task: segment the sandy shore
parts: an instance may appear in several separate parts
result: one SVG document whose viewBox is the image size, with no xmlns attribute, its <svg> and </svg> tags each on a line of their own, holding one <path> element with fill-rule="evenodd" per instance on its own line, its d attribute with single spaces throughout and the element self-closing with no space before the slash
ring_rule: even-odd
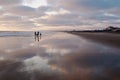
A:
<svg viewBox="0 0 120 80">
<path fill-rule="evenodd" d="M 109 33 L 97 32 L 67 32 L 75 35 L 77 35 L 84 38 L 92 41 L 101 43 L 107 45 L 115 47 L 120 48 L 120 34 L 113 33 Z"/>
</svg>

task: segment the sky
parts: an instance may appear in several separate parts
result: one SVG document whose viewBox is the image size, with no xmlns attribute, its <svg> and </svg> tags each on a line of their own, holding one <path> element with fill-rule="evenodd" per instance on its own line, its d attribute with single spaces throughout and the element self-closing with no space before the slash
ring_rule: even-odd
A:
<svg viewBox="0 0 120 80">
<path fill-rule="evenodd" d="M 0 31 L 18 31 L 25 30 L 23 31 L 36 30 L 77 30 L 96 29 L 102 29 L 108 26 L 120 26 L 120 9 L 119 11 L 120 5 L 120 0 L 0 0 Z"/>
</svg>

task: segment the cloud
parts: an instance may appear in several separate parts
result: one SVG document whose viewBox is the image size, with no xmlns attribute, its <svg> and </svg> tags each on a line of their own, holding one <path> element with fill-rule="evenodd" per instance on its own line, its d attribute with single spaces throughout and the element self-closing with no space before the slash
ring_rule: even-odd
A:
<svg viewBox="0 0 120 80">
<path fill-rule="evenodd" d="M 8 8 L 7 7 L 8 12 L 14 14 L 24 16 L 26 16 L 29 15 L 27 16 L 31 15 L 35 15 L 36 13 L 36 12 L 35 8 L 32 8 L 27 6 L 19 5 L 21 6 L 17 5 L 19 6 L 15 6 Z"/>
<path fill-rule="evenodd" d="M 77 25 L 81 25 L 82 24 L 79 20 L 79 15 L 73 14 L 59 14 L 57 15 L 47 15 L 42 18 L 38 19 L 37 22 L 38 22 L 45 25 L 54 26 L 66 26 Z"/>
<path fill-rule="evenodd" d="M 25 29 L 29 27 L 30 28 L 32 29 L 34 26 L 38 26 L 34 24 L 37 24 L 34 22 L 34 18 L 38 18 L 44 15 L 45 15 L 45 13 L 49 8 L 50 7 L 43 6 L 38 8 L 34 8 L 22 5 L 17 5 L 15 6 L 5 7 L 0 10 L 0 11 L 4 13 L 1 13 L 2 16 L 0 18 L 0 25 L 5 27 L 18 28 L 18 29 L 21 28 Z"/>
<path fill-rule="evenodd" d="M 90 26 L 94 27 L 95 29 L 96 25 L 98 28 L 100 24 L 101 25 L 105 26 L 108 25 L 119 25 L 120 19 L 120 13 L 119 9 L 120 5 L 120 1 L 118 0 L 81 0 L 71 0 L 67 1 L 61 0 L 47 0 L 48 5 L 41 6 L 36 8 L 29 5 L 30 6 L 22 4 L 25 1 L 21 0 L 11 0 L 13 1 L 7 0 L 0 0 L 0 6 L 1 4 L 0 11 L 0 16 L 1 14 L 0 21 L 0 25 L 8 26 L 12 25 L 13 27 L 13 24 L 11 24 L 11 21 L 14 21 L 14 24 L 19 24 L 16 26 L 20 27 L 19 26 L 27 27 L 25 26 L 37 26 L 40 28 L 42 24 L 42 26 L 46 26 L 46 29 L 52 26 L 56 27 L 56 30 L 58 27 L 56 26 L 62 27 L 60 28 L 66 27 L 67 30 L 68 28 L 68 26 L 74 28 L 74 26 L 77 26 L 77 30 L 78 29 L 84 26 L 91 28 Z M 26 3 L 29 4 L 29 3 L 30 2 Z"/>
<path fill-rule="evenodd" d="M 0 9 L 0 15 L 2 15 L 6 12 L 4 10 Z"/>
<path fill-rule="evenodd" d="M 42 6 L 38 8 L 38 11 L 43 12 L 45 12 L 49 10 L 50 9 L 52 8 L 49 6 Z"/>
<path fill-rule="evenodd" d="M 107 10 L 107 12 L 112 14 L 120 16 L 120 14 L 119 7 L 117 7 Z"/>
<path fill-rule="evenodd" d="M 120 1 L 118 0 L 114 0 L 116 1 L 110 0 L 71 0 L 67 1 L 61 0 L 55 0 L 57 1 L 53 0 L 48 0 L 48 3 L 53 4 L 51 3 L 57 4 L 57 5 L 66 9 L 73 10 L 77 10 L 75 11 L 80 10 L 89 9 L 87 10 L 92 9 L 106 9 L 116 7 L 120 7 L 120 3 L 119 5 Z"/>
<path fill-rule="evenodd" d="M 89 15 L 89 19 L 93 20 L 97 20 L 101 21 L 106 20 L 119 20 L 120 18 L 120 17 L 112 14 L 106 13 L 101 13 L 103 14 L 98 14 L 90 16 Z"/>
<path fill-rule="evenodd" d="M 29 18 L 25 18 L 21 16 L 11 14 L 7 14 L 0 17 L 0 25 L 5 27 L 6 28 L 22 29 L 27 29 L 28 27 L 31 28 L 35 26 L 34 23 L 34 21 L 30 21 Z"/>
<path fill-rule="evenodd" d="M 0 19 L 3 23 L 3 21 L 9 22 L 7 21 L 20 21 L 22 18 L 20 16 L 12 15 L 3 15 L 4 16 L 0 17 Z"/>
<path fill-rule="evenodd" d="M 62 8 L 69 11 L 72 14 L 78 14 L 78 15 L 77 19 L 74 15 L 74 18 L 66 18 L 66 16 L 58 18 L 59 17 L 53 16 L 49 17 L 49 19 L 52 19 L 51 22 L 52 24 L 52 21 L 54 22 L 57 23 L 57 22 L 64 25 L 65 22 L 66 24 L 69 23 L 69 26 L 74 26 L 70 24 L 73 23 L 77 25 L 79 28 L 79 24 L 80 25 L 88 26 L 88 29 L 89 27 L 90 29 L 89 25 L 90 26 L 96 27 L 100 27 L 99 24 L 104 25 L 102 26 L 111 25 L 115 25 L 117 22 L 117 25 L 119 25 L 120 15 L 119 16 L 120 11 L 118 10 L 120 6 L 119 2 L 120 4 L 120 1 L 118 0 L 115 1 L 111 0 L 71 0 L 67 1 L 61 0 L 48 0 L 48 3 L 54 7 Z M 76 20 L 73 19 L 76 18 Z M 50 21 L 48 20 L 47 20 L 48 22 Z M 52 18 L 50 17 L 54 17 Z M 66 20 L 67 19 L 69 20 Z M 54 21 L 53 20 L 54 19 Z"/>
<path fill-rule="evenodd" d="M 13 5 L 11 6 L 16 5 L 23 3 L 22 2 L 22 0 L 0 0 L 0 5 L 2 6 L 6 6 Z"/>
</svg>

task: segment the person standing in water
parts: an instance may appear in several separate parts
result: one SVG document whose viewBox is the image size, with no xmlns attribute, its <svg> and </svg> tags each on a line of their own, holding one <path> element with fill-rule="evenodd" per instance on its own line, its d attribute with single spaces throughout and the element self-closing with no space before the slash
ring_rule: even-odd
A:
<svg viewBox="0 0 120 80">
<path fill-rule="evenodd" d="M 35 31 L 34 33 L 35 37 L 37 34 Z"/>
<path fill-rule="evenodd" d="M 34 32 L 35 40 L 36 42 L 36 40 L 39 41 L 39 32 Z"/>
<path fill-rule="evenodd" d="M 39 32 L 37 32 L 37 36 L 39 37 Z"/>
<path fill-rule="evenodd" d="M 34 32 L 34 35 L 35 35 L 35 42 L 36 40 L 39 42 L 39 38 L 41 39 L 42 35 L 40 32 Z M 39 37 L 40 36 L 40 37 Z"/>
</svg>

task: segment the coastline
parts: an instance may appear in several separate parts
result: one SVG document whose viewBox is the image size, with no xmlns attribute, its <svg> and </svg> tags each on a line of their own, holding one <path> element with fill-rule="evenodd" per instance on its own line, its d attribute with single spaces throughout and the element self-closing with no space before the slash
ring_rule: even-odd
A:
<svg viewBox="0 0 120 80">
<path fill-rule="evenodd" d="M 119 33 L 115 33 L 101 32 L 85 32 L 71 31 L 65 31 L 70 34 L 76 35 L 89 40 L 92 41 L 103 44 L 115 47 L 120 48 L 120 34 Z"/>
</svg>

